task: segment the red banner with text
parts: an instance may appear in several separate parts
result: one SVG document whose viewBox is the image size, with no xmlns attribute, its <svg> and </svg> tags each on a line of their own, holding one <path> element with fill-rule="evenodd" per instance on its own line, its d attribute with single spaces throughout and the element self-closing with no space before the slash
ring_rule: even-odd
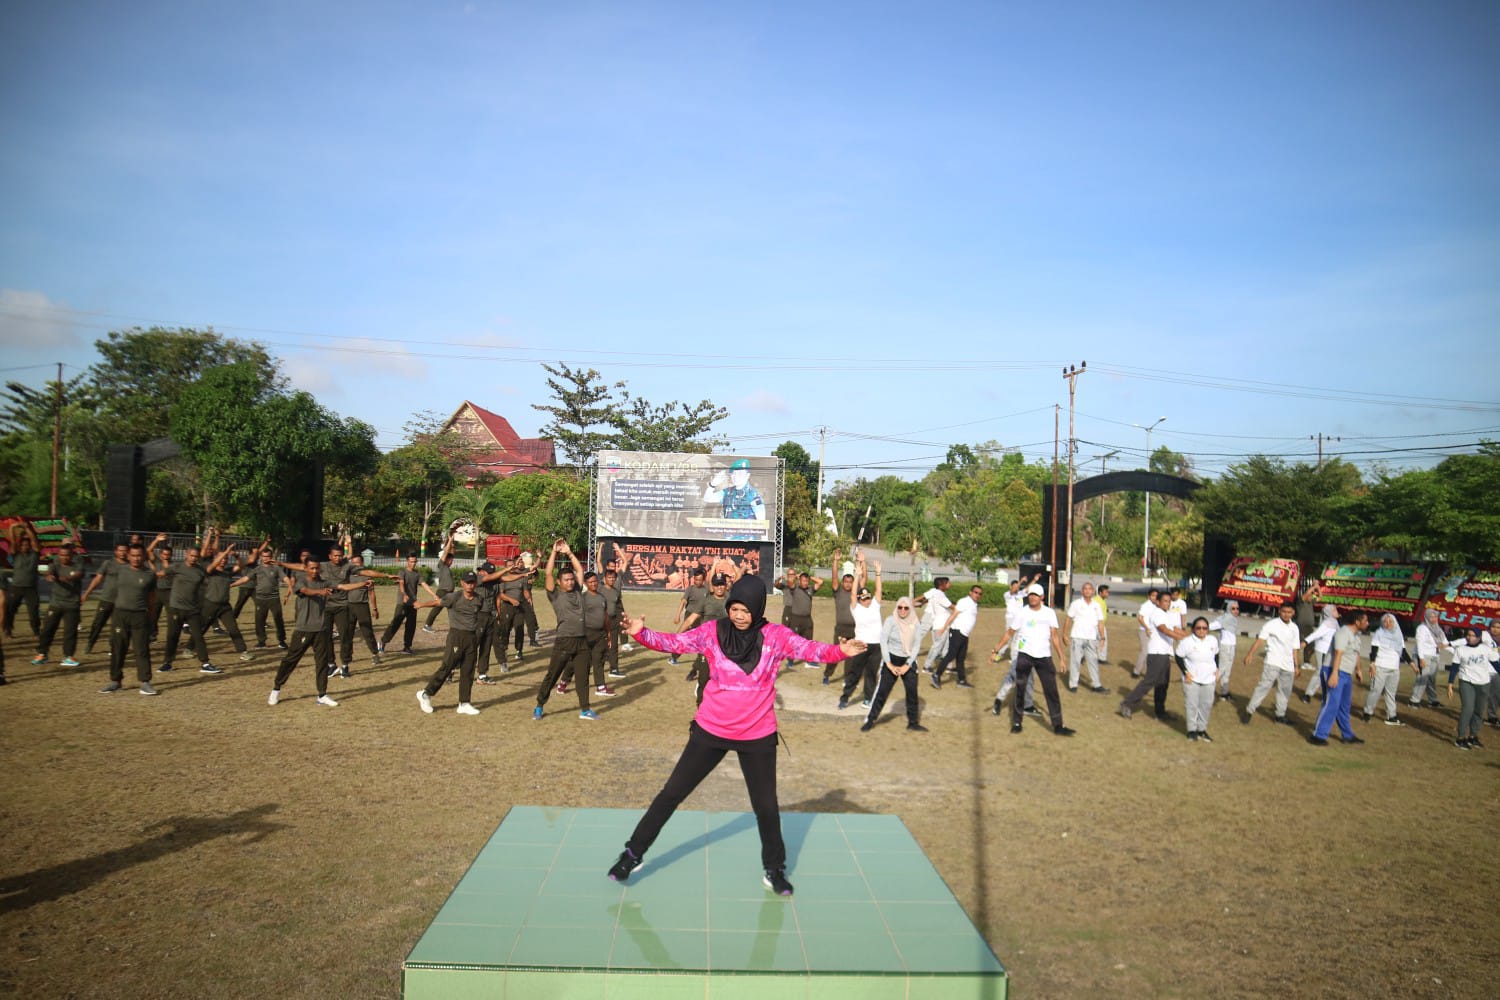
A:
<svg viewBox="0 0 1500 1000">
<path fill-rule="evenodd" d="M 1461 565 L 1449 568 L 1433 584 L 1426 603 L 1427 608 L 1437 610 L 1443 625 L 1460 628 L 1472 626 L 1488 627 L 1491 622 L 1500 619 L 1500 567 L 1490 566 Z"/>
<path fill-rule="evenodd" d="M 628 589 L 682 591 L 687 588 L 691 569 L 701 566 L 708 574 L 725 559 L 746 573 L 769 579 L 775 548 L 768 544 L 728 544 L 675 540 L 604 539 L 600 543 L 604 550 L 603 566 L 614 566 L 620 573 L 620 584 Z"/>
<path fill-rule="evenodd" d="M 1234 559 L 1226 570 L 1223 581 L 1217 591 L 1217 597 L 1276 608 L 1295 599 L 1303 573 L 1302 564 L 1296 560 L 1275 558 L 1269 559 L 1251 559 L 1242 557 Z"/>
<path fill-rule="evenodd" d="M 1425 565 L 1396 563 L 1330 563 L 1319 576 L 1313 599 L 1317 602 L 1331 603 L 1342 609 L 1359 609 L 1375 614 L 1390 612 L 1400 618 L 1414 620 L 1418 617 L 1429 571 Z"/>
</svg>

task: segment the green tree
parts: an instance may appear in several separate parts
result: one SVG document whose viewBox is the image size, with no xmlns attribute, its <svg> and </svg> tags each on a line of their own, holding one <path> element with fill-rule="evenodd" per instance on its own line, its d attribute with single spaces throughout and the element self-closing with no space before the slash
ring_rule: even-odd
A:
<svg viewBox="0 0 1500 1000">
<path fill-rule="evenodd" d="M 58 513 L 85 524 L 101 514 L 104 495 L 104 460 L 108 449 L 102 438 L 104 424 L 96 414 L 97 405 L 86 379 L 81 376 L 59 383 L 52 379 L 37 389 L 11 380 L 0 392 L 0 509 L 44 515 L 50 511 L 55 427 L 59 414 L 59 388 L 61 401 L 61 429 L 58 494 Z"/>
<path fill-rule="evenodd" d="M 889 507 L 883 512 L 881 524 L 883 538 L 889 550 L 906 552 L 909 556 L 911 573 L 908 579 L 908 597 L 912 592 L 918 553 L 935 553 L 941 542 L 941 522 L 927 517 L 925 500 L 919 503 Z"/>
<path fill-rule="evenodd" d="M 539 552 L 559 537 L 566 539 L 576 552 L 586 552 L 590 495 L 590 481 L 565 472 L 548 472 L 510 476 L 491 486 L 499 498 L 503 529 L 518 536 L 520 545 Z"/>
<path fill-rule="evenodd" d="M 951 484 L 934 503 L 937 520 L 944 525 L 939 555 L 979 572 L 989 560 L 1011 562 L 1037 549 L 1040 543 L 1040 497 L 1020 479 L 1007 479 L 996 469 L 984 469 Z"/>
<path fill-rule="evenodd" d="M 1190 578 L 1202 576 L 1204 535 L 1202 517 L 1197 507 L 1193 505 L 1185 515 L 1169 518 L 1158 528 L 1153 524 L 1152 546 L 1156 551 L 1161 566 L 1170 576 Z"/>
<path fill-rule="evenodd" d="M 486 534 L 500 532 L 504 524 L 506 503 L 501 481 L 486 486 L 474 487 L 456 486 L 443 497 L 441 505 L 451 524 L 464 523 L 473 529 L 475 537 L 474 559 L 478 564 Z"/>
<path fill-rule="evenodd" d="M 809 487 L 815 490 L 818 482 L 819 463 L 815 462 L 805 448 L 796 442 L 788 440 L 773 450 L 772 456 L 783 459 L 786 473 L 799 475 Z"/>
<path fill-rule="evenodd" d="M 1500 496 L 1500 446 L 1487 442 L 1478 454 L 1449 456 L 1432 470 L 1418 470 L 1378 477 L 1359 513 L 1370 524 L 1372 534 L 1383 544 L 1415 558 L 1439 558 L 1455 562 L 1500 562 L 1500 509 L 1493 498 Z"/>
<path fill-rule="evenodd" d="M 625 388 L 625 383 L 606 384 L 598 370 L 574 368 L 560 361 L 556 366 L 543 362 L 542 367 L 548 374 L 546 381 L 555 401 L 549 404 L 532 404 L 534 409 L 551 415 L 551 420 L 540 429 L 541 436 L 552 440 L 570 464 L 583 468 L 591 463 L 596 452 L 608 446 L 613 439 L 608 429 L 612 426 L 614 391 Z"/>
<path fill-rule="evenodd" d="M 1363 485 L 1358 469 L 1335 458 L 1320 467 L 1302 463 L 1288 465 L 1283 460 L 1256 456 L 1231 467 L 1218 479 L 1205 485 L 1193 498 L 1206 529 L 1230 539 L 1239 555 L 1260 558 L 1278 557 L 1301 558 L 1317 565 L 1346 558 L 1368 531 L 1360 518 L 1350 516 Z"/>
<path fill-rule="evenodd" d="M 372 428 L 356 420 L 345 421 L 322 407 L 308 393 L 280 391 L 279 380 L 266 381 L 264 370 L 253 361 L 243 361 L 206 370 L 197 381 L 180 391 L 168 428 L 188 459 L 197 467 L 205 493 L 230 521 L 248 534 L 282 536 L 294 529 L 311 470 L 320 460 L 328 469 L 368 463 L 375 453 Z"/>
<path fill-rule="evenodd" d="M 705 400 L 692 405 L 682 402 L 673 402 L 656 406 L 643 399 L 631 396 L 626 390 L 621 406 L 611 408 L 608 421 L 615 433 L 607 446 L 622 450 L 633 451 L 709 453 L 728 444 L 727 439 L 710 433 L 716 423 L 728 416 L 728 410 Z"/>
</svg>

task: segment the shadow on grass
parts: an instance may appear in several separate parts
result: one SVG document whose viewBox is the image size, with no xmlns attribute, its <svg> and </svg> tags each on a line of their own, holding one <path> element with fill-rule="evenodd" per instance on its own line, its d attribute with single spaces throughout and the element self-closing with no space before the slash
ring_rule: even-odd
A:
<svg viewBox="0 0 1500 1000">
<path fill-rule="evenodd" d="M 268 821 L 267 817 L 279 808 L 276 804 L 268 803 L 223 816 L 175 816 L 159 822 L 145 829 L 146 838 L 128 846 L 26 873 L 0 877 L 0 914 L 14 912 L 79 892 L 116 873 L 225 836 L 249 835 L 242 843 L 252 843 L 287 828 L 285 824 Z"/>
</svg>

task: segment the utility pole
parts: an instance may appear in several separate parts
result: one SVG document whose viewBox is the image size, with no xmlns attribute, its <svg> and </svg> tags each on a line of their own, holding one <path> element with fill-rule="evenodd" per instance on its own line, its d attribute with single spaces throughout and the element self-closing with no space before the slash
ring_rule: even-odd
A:
<svg viewBox="0 0 1500 1000">
<path fill-rule="evenodd" d="M 1309 435 L 1309 440 L 1317 439 L 1317 468 L 1321 469 L 1323 462 L 1323 444 L 1325 440 L 1331 442 L 1337 442 L 1341 441 L 1341 437 L 1325 435 L 1321 431 L 1315 435 Z"/>
<path fill-rule="evenodd" d="M 823 473 L 826 444 L 826 436 L 828 429 L 825 425 L 817 428 L 820 438 L 817 481 L 816 488 L 816 510 L 821 515 L 823 508 Z"/>
<path fill-rule="evenodd" d="M 59 462 L 61 447 L 62 380 L 63 376 L 63 363 L 59 362 L 57 366 L 57 377 L 55 399 L 55 413 L 50 504 L 50 516 L 56 518 L 58 511 L 59 471 Z"/>
<path fill-rule="evenodd" d="M 1076 378 L 1086 370 L 1086 360 L 1075 366 L 1069 366 L 1063 370 L 1063 377 L 1068 381 L 1070 406 L 1068 488 L 1069 519 L 1065 561 L 1067 576 L 1062 606 L 1067 607 L 1071 601 L 1073 538 L 1075 467 L 1076 440 L 1075 435 L 1075 412 Z"/>
<path fill-rule="evenodd" d="M 1050 606 L 1054 605 L 1055 584 L 1057 573 L 1058 494 L 1059 480 L 1059 434 L 1060 406 L 1054 403 L 1054 433 L 1053 500 L 1051 540 L 1049 558 L 1046 603 Z"/>
<path fill-rule="evenodd" d="M 1150 491 L 1145 491 L 1145 520 L 1142 565 L 1145 579 L 1150 580 Z M 1132 425 L 1146 431 L 1146 471 L 1150 473 L 1150 459 L 1152 454 L 1150 446 L 1151 431 L 1159 424 L 1168 418 L 1164 415 L 1148 426 L 1136 424 Z"/>
</svg>

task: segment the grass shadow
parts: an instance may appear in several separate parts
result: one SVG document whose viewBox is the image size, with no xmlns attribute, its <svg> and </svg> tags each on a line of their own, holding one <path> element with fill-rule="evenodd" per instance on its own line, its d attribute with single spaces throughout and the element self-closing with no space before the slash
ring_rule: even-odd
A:
<svg viewBox="0 0 1500 1000">
<path fill-rule="evenodd" d="M 267 818 L 279 805 L 267 803 L 223 816 L 174 816 L 145 828 L 146 838 L 128 846 L 26 873 L 0 877 L 0 914 L 14 912 L 79 892 L 116 873 L 226 836 L 249 835 L 242 843 L 253 843 L 286 828 L 286 824 L 271 822 Z"/>
</svg>

